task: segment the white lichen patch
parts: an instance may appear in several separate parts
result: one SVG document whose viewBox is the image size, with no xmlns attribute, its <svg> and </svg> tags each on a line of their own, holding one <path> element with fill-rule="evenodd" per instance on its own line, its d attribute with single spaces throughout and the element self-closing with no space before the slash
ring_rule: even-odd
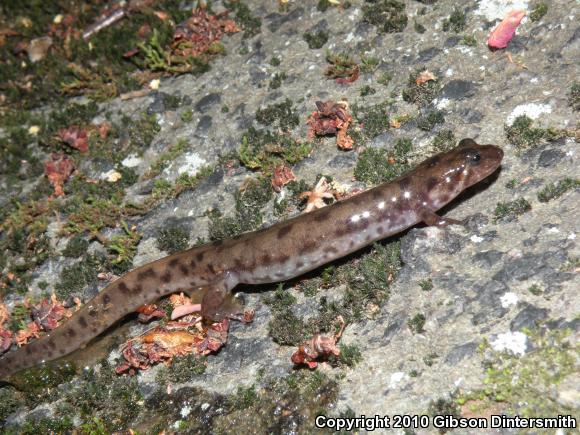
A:
<svg viewBox="0 0 580 435">
<path fill-rule="evenodd" d="M 499 334 L 495 340 L 491 342 L 491 346 L 494 351 L 501 352 L 506 351 L 521 356 L 525 354 L 527 346 L 527 336 L 523 333 L 518 331 L 516 332 L 510 332 Z"/>
<path fill-rule="evenodd" d="M 401 382 L 409 379 L 408 375 L 407 375 L 403 372 L 396 372 L 391 375 L 389 383 L 389 388 L 396 388 L 398 384 L 402 383 Z"/>
<path fill-rule="evenodd" d="M 544 104 L 530 103 L 516 106 L 508 116 L 506 121 L 508 125 L 512 125 L 515 119 L 520 116 L 525 115 L 534 120 L 539 118 L 543 114 L 548 114 L 552 112 L 552 107 L 548 104 Z"/>
<path fill-rule="evenodd" d="M 130 168 L 138 166 L 142 161 L 142 159 L 136 155 L 134 154 L 130 154 L 123 160 L 121 162 L 122 165 Z"/>
<path fill-rule="evenodd" d="M 178 174 L 182 174 L 186 173 L 191 176 L 196 175 L 197 171 L 208 162 L 197 154 L 197 153 L 189 152 L 184 154 L 180 160 L 184 162 L 177 170 Z"/>
<path fill-rule="evenodd" d="M 493 21 L 497 19 L 503 19 L 508 12 L 514 10 L 528 10 L 528 0 L 481 0 L 477 9 L 475 10 L 475 14 L 484 16 L 489 21 Z"/>
<path fill-rule="evenodd" d="M 434 102 L 435 105 L 437 109 L 441 110 L 446 108 L 449 106 L 450 102 L 450 100 L 446 98 L 442 98 L 440 99 L 436 99 Z"/>
<path fill-rule="evenodd" d="M 507 308 L 518 303 L 519 299 L 517 295 L 512 292 L 508 292 L 506 293 L 500 297 L 500 301 L 503 308 Z"/>
</svg>

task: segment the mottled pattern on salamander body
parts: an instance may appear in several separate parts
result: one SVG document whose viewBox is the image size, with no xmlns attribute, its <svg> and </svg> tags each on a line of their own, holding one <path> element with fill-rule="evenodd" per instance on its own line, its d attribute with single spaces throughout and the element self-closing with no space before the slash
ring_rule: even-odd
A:
<svg viewBox="0 0 580 435">
<path fill-rule="evenodd" d="M 444 225 L 455 221 L 438 217 L 434 212 L 449 202 L 465 189 L 490 175 L 499 166 L 503 156 L 501 149 L 492 145 L 479 145 L 470 139 L 464 139 L 456 149 L 429 158 L 404 176 L 327 207 L 299 216 L 266 229 L 181 252 L 135 269 L 109 285 L 64 324 L 50 333 L 22 348 L 8 353 L 0 361 L 0 380 L 28 367 L 63 356 L 83 346 L 119 319 L 143 305 L 170 293 L 205 287 L 207 291 L 202 303 L 202 313 L 208 318 L 219 319 L 230 314 L 224 300 L 226 293 L 239 283 L 255 284 L 282 281 L 299 275 L 357 250 L 375 241 L 397 233 L 422 221 L 430 225 Z"/>
</svg>

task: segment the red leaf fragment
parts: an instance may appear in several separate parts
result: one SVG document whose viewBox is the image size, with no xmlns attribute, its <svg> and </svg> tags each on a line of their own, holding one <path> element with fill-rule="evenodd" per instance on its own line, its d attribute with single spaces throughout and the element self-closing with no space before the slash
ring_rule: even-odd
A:
<svg viewBox="0 0 580 435">
<path fill-rule="evenodd" d="M 291 169 L 286 166 L 282 164 L 275 167 L 271 183 L 273 187 L 276 192 L 280 192 L 281 188 L 285 185 L 292 181 L 296 180 L 296 177 Z"/>
<path fill-rule="evenodd" d="M 317 101 L 316 104 L 318 110 L 313 112 L 307 120 L 309 126 L 308 137 L 312 139 L 316 136 L 337 135 L 337 145 L 344 150 L 350 150 L 353 146 L 353 141 L 347 132 L 352 121 L 352 117 L 348 111 L 348 107 L 347 103 L 343 101 L 339 102 L 327 101 Z"/>
<path fill-rule="evenodd" d="M 487 43 L 491 50 L 506 48 L 509 43 L 514 36 L 517 28 L 527 12 L 523 10 L 512 10 L 506 14 L 505 18 L 501 21 L 497 27 L 492 30 L 488 38 Z"/>
<path fill-rule="evenodd" d="M 32 317 L 34 321 L 39 327 L 46 331 L 54 330 L 58 326 L 58 322 L 66 316 L 67 311 L 65 307 L 57 300 L 55 295 L 52 295 L 51 300 L 45 299 L 39 304 L 31 308 Z"/>
<path fill-rule="evenodd" d="M 45 174 L 54 188 L 54 192 L 53 197 L 64 196 L 63 186 L 75 169 L 73 161 L 66 155 L 62 153 L 53 153 L 51 156 L 51 160 L 45 162 Z"/>
<path fill-rule="evenodd" d="M 59 130 L 58 135 L 61 140 L 73 148 L 78 150 L 83 153 L 88 151 L 88 134 L 86 129 L 83 129 L 77 125 L 73 125 L 66 128 Z"/>
<path fill-rule="evenodd" d="M 240 29 L 233 20 L 226 19 L 228 11 L 223 12 L 216 15 L 207 14 L 205 10 L 201 8 L 196 8 L 193 12 L 191 17 L 177 26 L 173 36 L 172 48 L 174 53 L 180 56 L 199 56 L 205 54 L 211 54 L 214 49 L 214 44 L 220 41 L 224 33 L 232 33 L 239 32 Z"/>
</svg>

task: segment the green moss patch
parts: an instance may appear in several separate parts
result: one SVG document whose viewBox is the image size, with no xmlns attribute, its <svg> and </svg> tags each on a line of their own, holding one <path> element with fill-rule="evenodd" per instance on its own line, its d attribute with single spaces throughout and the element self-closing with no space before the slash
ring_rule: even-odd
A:
<svg viewBox="0 0 580 435">
<path fill-rule="evenodd" d="M 408 171 L 409 167 L 408 160 L 408 156 L 412 149 L 412 142 L 408 139 L 399 138 L 395 144 L 393 150 L 388 150 L 380 148 L 366 148 L 359 156 L 354 171 L 354 175 L 357 180 L 373 185 L 390 181 Z"/>
<path fill-rule="evenodd" d="M 554 199 L 558 198 L 563 195 L 570 190 L 580 188 L 580 179 L 575 179 L 567 177 L 555 183 L 551 183 L 547 185 L 538 192 L 537 197 L 540 202 L 548 202 Z"/>
<path fill-rule="evenodd" d="M 530 203 L 524 198 L 520 198 L 513 201 L 506 202 L 502 202 L 498 203 L 494 212 L 494 222 L 501 221 L 499 220 L 510 221 L 515 219 L 519 216 L 531 210 L 532 208 Z"/>
<path fill-rule="evenodd" d="M 405 3 L 395 0 L 381 0 L 373 1 L 367 0 L 365 4 L 362 6 L 363 20 L 377 27 L 378 31 L 386 33 L 402 32 L 408 24 L 408 18 L 405 12 Z"/>
<path fill-rule="evenodd" d="M 442 28 L 443 32 L 452 31 L 456 33 L 459 33 L 465 30 L 467 21 L 466 14 L 462 11 L 455 7 L 454 10 L 448 18 L 443 21 Z"/>
<path fill-rule="evenodd" d="M 575 111 L 580 111 L 580 82 L 574 82 L 571 86 L 568 101 L 569 106 Z"/>
<path fill-rule="evenodd" d="M 171 254 L 187 249 L 189 245 L 189 232 L 187 228 L 179 226 L 167 228 L 164 227 L 160 229 L 157 238 L 157 247 L 161 250 Z"/>
<path fill-rule="evenodd" d="M 303 38 L 307 43 L 310 49 L 319 49 L 323 47 L 329 39 L 327 31 L 320 30 L 315 33 L 311 33 L 307 32 L 303 34 Z"/>
<path fill-rule="evenodd" d="M 506 138 L 510 143 L 514 144 L 519 151 L 539 145 L 547 136 L 547 133 L 545 129 L 532 127 L 533 121 L 532 119 L 525 115 L 521 115 L 514 120 L 511 126 L 505 125 L 504 130 Z"/>
<path fill-rule="evenodd" d="M 534 6 L 534 7 L 532 11 L 529 16 L 530 16 L 530 20 L 533 22 L 537 22 L 539 21 L 545 16 L 549 9 L 548 4 L 544 3 L 539 3 Z"/>
<path fill-rule="evenodd" d="M 441 88 L 437 80 L 429 80 L 425 81 L 419 80 L 420 84 L 417 84 L 417 77 L 426 71 L 426 69 L 421 69 L 410 74 L 407 86 L 402 92 L 402 96 L 404 101 L 418 105 L 420 107 L 424 106 L 431 102 L 440 92 Z"/>
</svg>

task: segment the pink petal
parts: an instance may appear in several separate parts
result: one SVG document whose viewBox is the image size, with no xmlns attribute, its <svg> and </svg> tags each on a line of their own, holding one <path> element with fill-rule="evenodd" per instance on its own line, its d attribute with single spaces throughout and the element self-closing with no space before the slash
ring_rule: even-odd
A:
<svg viewBox="0 0 580 435">
<path fill-rule="evenodd" d="M 509 12 L 499 25 L 494 29 L 493 29 L 488 38 L 487 44 L 492 49 L 497 49 L 506 48 L 508 44 L 514 36 L 515 32 L 521 21 L 526 14 L 526 11 L 522 10 L 514 10 Z"/>
</svg>

